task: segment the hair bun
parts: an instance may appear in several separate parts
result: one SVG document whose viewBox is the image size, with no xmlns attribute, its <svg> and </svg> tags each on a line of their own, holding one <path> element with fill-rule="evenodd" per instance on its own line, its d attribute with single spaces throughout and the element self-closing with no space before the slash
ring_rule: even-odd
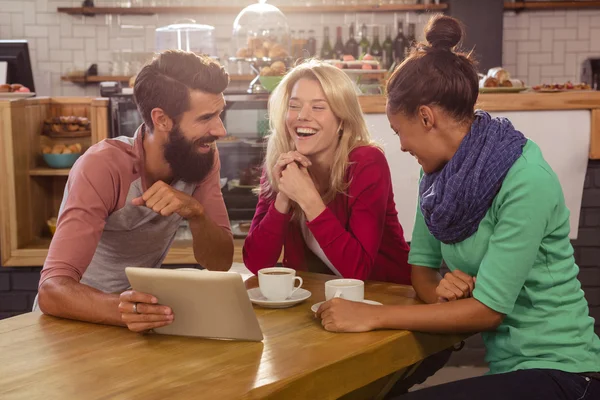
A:
<svg viewBox="0 0 600 400">
<path fill-rule="evenodd" d="M 430 46 L 434 48 L 451 50 L 460 43 L 464 32 L 462 24 L 456 19 L 448 16 L 438 15 L 438 16 L 431 18 L 425 29 L 425 33 L 426 39 Z"/>
</svg>

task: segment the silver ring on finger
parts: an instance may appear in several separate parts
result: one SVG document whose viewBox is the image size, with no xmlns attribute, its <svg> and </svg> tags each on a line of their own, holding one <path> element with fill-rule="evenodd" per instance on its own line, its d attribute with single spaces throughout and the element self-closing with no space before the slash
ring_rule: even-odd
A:
<svg viewBox="0 0 600 400">
<path fill-rule="evenodd" d="M 138 304 L 139 303 L 134 303 L 133 306 L 133 313 L 135 313 L 140 314 L 137 308 Z"/>
</svg>

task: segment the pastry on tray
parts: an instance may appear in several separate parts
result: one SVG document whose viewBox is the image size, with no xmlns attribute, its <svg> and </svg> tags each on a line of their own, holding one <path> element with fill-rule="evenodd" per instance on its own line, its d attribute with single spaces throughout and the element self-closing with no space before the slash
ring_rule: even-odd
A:
<svg viewBox="0 0 600 400">
<path fill-rule="evenodd" d="M 480 80 L 479 85 L 480 88 L 495 88 L 500 87 L 500 81 L 496 78 L 488 76 L 486 76 L 486 77 Z"/>
<path fill-rule="evenodd" d="M 489 68 L 487 76 L 490 77 L 496 78 L 499 82 L 503 82 L 511 79 L 509 72 L 501 67 L 495 67 L 490 69 Z"/>
<path fill-rule="evenodd" d="M 510 73 L 502 67 L 496 67 L 489 69 L 487 75 L 478 74 L 479 80 L 479 88 L 500 88 L 500 90 L 503 88 L 512 88 L 516 89 L 525 88 L 524 82 L 518 79 L 511 78 Z"/>
<path fill-rule="evenodd" d="M 536 91 L 568 91 L 575 90 L 573 91 L 580 90 L 591 90 L 591 86 L 586 83 L 582 83 L 574 84 L 568 80 L 566 83 L 562 84 L 557 83 L 549 84 L 545 84 L 533 86 L 532 89 Z"/>
<path fill-rule="evenodd" d="M 0 92 L 5 93 L 26 93 L 30 92 L 29 88 L 26 87 L 21 84 L 17 83 L 13 84 L 4 84 L 0 85 Z"/>
<path fill-rule="evenodd" d="M 67 133 L 84 132 L 90 130 L 90 122 L 89 118 L 85 117 L 71 116 L 59 116 L 45 119 L 43 132 L 46 133 L 56 134 Z"/>
</svg>

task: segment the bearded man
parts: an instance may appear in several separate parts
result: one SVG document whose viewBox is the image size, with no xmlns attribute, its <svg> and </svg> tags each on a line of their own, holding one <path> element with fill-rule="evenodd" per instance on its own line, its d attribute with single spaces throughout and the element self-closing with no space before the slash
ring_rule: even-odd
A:
<svg viewBox="0 0 600 400">
<path fill-rule="evenodd" d="M 215 141 L 226 134 L 221 117 L 225 104 L 223 93 L 229 82 L 229 76 L 219 64 L 208 57 L 180 51 L 167 51 L 159 55 L 141 70 L 135 81 L 134 94 L 138 109 L 144 121 L 132 138 L 126 137 L 105 140 L 89 148 L 71 169 L 60 209 L 57 226 L 41 275 L 37 301 L 33 308 L 54 316 L 96 323 L 125 326 L 134 331 L 141 332 L 173 323 L 174 315 L 168 305 L 160 305 L 152 295 L 128 290 L 129 284 L 125 271 L 126 267 L 160 268 L 183 219 L 188 220 L 193 239 L 193 250 L 197 262 L 206 269 L 224 271 L 231 267 L 233 255 L 233 242 L 228 216 L 220 188 L 220 164 Z"/>
</svg>

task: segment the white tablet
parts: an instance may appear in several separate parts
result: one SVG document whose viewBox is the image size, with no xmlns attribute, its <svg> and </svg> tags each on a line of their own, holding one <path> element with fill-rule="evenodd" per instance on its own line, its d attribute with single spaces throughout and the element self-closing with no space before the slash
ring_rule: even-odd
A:
<svg viewBox="0 0 600 400">
<path fill-rule="evenodd" d="M 192 336 L 208 338 L 246 340 L 251 341 L 260 341 L 264 338 L 241 276 L 234 272 L 217 272 L 202 270 L 175 270 L 152 268 L 142 268 L 126 267 L 125 271 L 133 290 L 154 295 L 160 304 L 170 306 L 175 316 L 173 323 L 165 327 L 154 329 L 155 333 L 174 335 Z"/>
</svg>

